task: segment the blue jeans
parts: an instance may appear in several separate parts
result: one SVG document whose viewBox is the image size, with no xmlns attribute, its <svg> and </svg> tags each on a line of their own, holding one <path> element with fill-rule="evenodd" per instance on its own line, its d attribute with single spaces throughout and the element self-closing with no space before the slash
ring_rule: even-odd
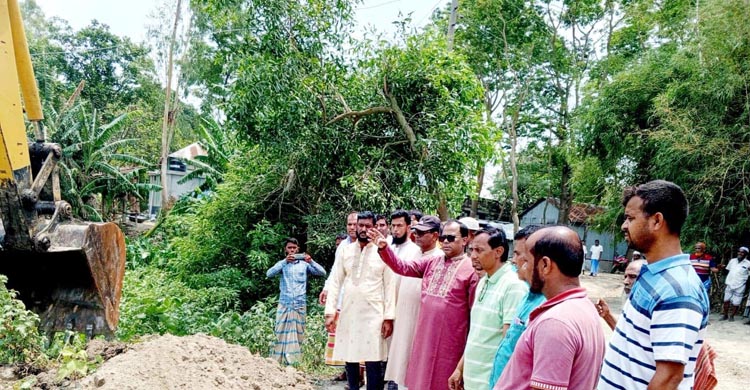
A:
<svg viewBox="0 0 750 390">
<path fill-rule="evenodd" d="M 591 262 L 591 273 L 595 275 L 598 274 L 599 266 L 599 259 L 593 259 L 592 257 Z"/>
</svg>

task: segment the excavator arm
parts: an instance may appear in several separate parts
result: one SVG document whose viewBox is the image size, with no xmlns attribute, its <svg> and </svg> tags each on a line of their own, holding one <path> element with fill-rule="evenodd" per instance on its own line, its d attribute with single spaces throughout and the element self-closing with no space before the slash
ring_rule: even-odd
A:
<svg viewBox="0 0 750 390">
<path fill-rule="evenodd" d="M 46 142 L 42 122 L 44 118 L 20 12 L 17 0 L 0 0 L 0 115 L 0 217 L 2 224 L 0 231 L 0 273 L 8 276 L 8 287 L 18 291 L 20 297 L 28 307 L 40 314 L 42 329 L 49 332 L 68 330 L 84 332 L 91 336 L 98 334 L 112 335 L 119 321 L 119 306 L 125 267 L 125 246 L 123 233 L 116 224 L 73 221 L 71 205 L 61 199 L 57 162 L 63 156 L 59 145 Z M 33 124 L 36 140 L 31 142 L 27 139 L 24 112 L 27 120 Z"/>
</svg>

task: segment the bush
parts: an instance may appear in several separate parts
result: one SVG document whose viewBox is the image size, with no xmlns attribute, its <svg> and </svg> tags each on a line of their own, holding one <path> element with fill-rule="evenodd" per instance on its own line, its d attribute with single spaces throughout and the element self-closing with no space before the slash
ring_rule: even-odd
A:
<svg viewBox="0 0 750 390">
<path fill-rule="evenodd" d="M 36 314 L 25 309 L 24 303 L 16 298 L 17 293 L 6 288 L 7 279 L 6 275 L 0 275 L 0 363 L 8 364 L 15 363 L 36 363 L 43 359 L 43 347 L 45 339 L 38 330 L 39 318 Z"/>
<path fill-rule="evenodd" d="M 223 288 L 211 288 L 193 289 L 163 270 L 152 267 L 146 267 L 127 271 L 126 273 L 120 310 L 121 314 L 117 336 L 125 340 L 129 340 L 137 336 L 154 333 L 159 334 L 169 333 L 177 335 L 193 334 L 202 331 L 224 313 L 234 311 L 238 305 L 237 292 Z"/>
<path fill-rule="evenodd" d="M 229 342 L 247 347 L 251 352 L 259 354 L 263 356 L 269 356 L 270 352 L 274 345 L 276 338 L 274 331 L 276 307 L 277 307 L 278 299 L 274 297 L 256 302 L 249 310 L 241 314 L 237 312 L 228 312 L 221 315 L 206 331 L 206 333 L 219 337 Z"/>
</svg>

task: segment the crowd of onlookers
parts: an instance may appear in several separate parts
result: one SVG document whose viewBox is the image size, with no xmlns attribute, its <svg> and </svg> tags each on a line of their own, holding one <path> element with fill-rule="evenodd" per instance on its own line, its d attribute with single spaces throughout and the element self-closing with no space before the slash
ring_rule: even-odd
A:
<svg viewBox="0 0 750 390">
<path fill-rule="evenodd" d="M 617 319 L 603 299 L 594 304 L 580 284 L 585 248 L 576 231 L 564 226 L 526 226 L 514 235 L 512 254 L 506 233 L 468 218 L 443 221 L 433 216 L 398 209 L 386 217 L 363 211 L 347 215 L 347 234 L 338 236 L 334 263 L 318 300 L 325 306 L 325 327 L 329 331 L 325 363 L 346 368 L 338 379 L 345 379 L 349 389 L 357 389 L 366 382 L 367 389 L 555 389 L 710 389 L 717 383 L 711 368 L 714 353 L 704 341 L 710 305 L 703 271 L 728 269 L 723 319 L 733 320 L 743 296 L 750 265 L 745 247 L 723 268 L 705 257 L 705 244 L 692 255 L 682 254 L 679 236 L 687 215 L 688 204 L 682 189 L 670 182 L 654 181 L 625 189 L 623 199 L 625 219 L 621 228 L 630 247 L 647 260 L 632 260 L 625 269 L 624 286 L 627 299 Z M 268 277 L 282 273 L 276 328 L 278 339 L 273 354 L 283 363 L 294 364 L 299 356 L 306 316 L 305 293 L 308 274 L 325 275 L 326 271 L 307 254 L 298 254 L 299 242 L 289 238 L 285 244 L 286 257 L 268 270 Z M 615 331 L 606 343 L 600 317 Z M 592 262 L 591 274 L 596 276 L 598 265 Z"/>
</svg>

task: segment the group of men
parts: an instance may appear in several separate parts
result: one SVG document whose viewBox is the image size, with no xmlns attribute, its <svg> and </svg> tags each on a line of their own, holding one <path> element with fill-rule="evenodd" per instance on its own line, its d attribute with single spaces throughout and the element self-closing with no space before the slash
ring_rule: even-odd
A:
<svg viewBox="0 0 750 390">
<path fill-rule="evenodd" d="M 736 257 L 731 259 L 727 264 L 719 263 L 706 250 L 706 244 L 702 242 L 695 243 L 695 251 L 691 254 L 690 258 L 694 268 L 701 279 L 706 290 L 709 294 L 712 287 L 712 282 L 711 275 L 721 272 L 726 272 L 725 284 L 724 288 L 722 314 L 719 321 L 728 321 L 733 322 L 740 308 L 742 301 L 746 296 L 747 281 L 750 276 L 750 259 L 747 258 L 749 252 L 747 247 L 743 246 L 738 249 Z M 750 300 L 747 300 L 746 307 L 750 307 Z M 750 319 L 744 323 L 750 326 Z"/>
<path fill-rule="evenodd" d="M 627 189 L 624 194 L 625 220 L 621 228 L 629 245 L 649 258 L 639 271 L 627 270 L 625 285 L 631 290 L 619 320 L 604 318 L 616 328 L 607 348 L 599 317 L 605 306 L 591 302 L 579 280 L 584 260 L 584 247 L 577 233 L 566 226 L 527 226 L 514 236 L 513 258 L 509 259 L 509 241 L 503 232 L 494 228 L 472 229 L 458 219 L 442 222 L 435 216 L 425 216 L 413 224 L 410 214 L 399 209 L 390 216 L 390 231 L 376 228 L 377 217 L 370 212 L 351 213 L 346 227 L 355 234 L 342 241 L 336 252 L 334 264 L 320 299 L 325 305 L 326 328 L 331 334 L 327 362 L 341 361 L 345 367 L 349 389 L 360 388 L 360 365 L 364 363 L 368 390 L 382 390 L 387 380 L 390 388 L 435 389 L 689 389 L 693 386 L 696 357 L 702 345 L 708 318 L 708 297 L 687 256 L 680 250 L 679 235 L 687 214 L 687 201 L 680 187 L 665 181 L 655 181 Z"/>
</svg>

